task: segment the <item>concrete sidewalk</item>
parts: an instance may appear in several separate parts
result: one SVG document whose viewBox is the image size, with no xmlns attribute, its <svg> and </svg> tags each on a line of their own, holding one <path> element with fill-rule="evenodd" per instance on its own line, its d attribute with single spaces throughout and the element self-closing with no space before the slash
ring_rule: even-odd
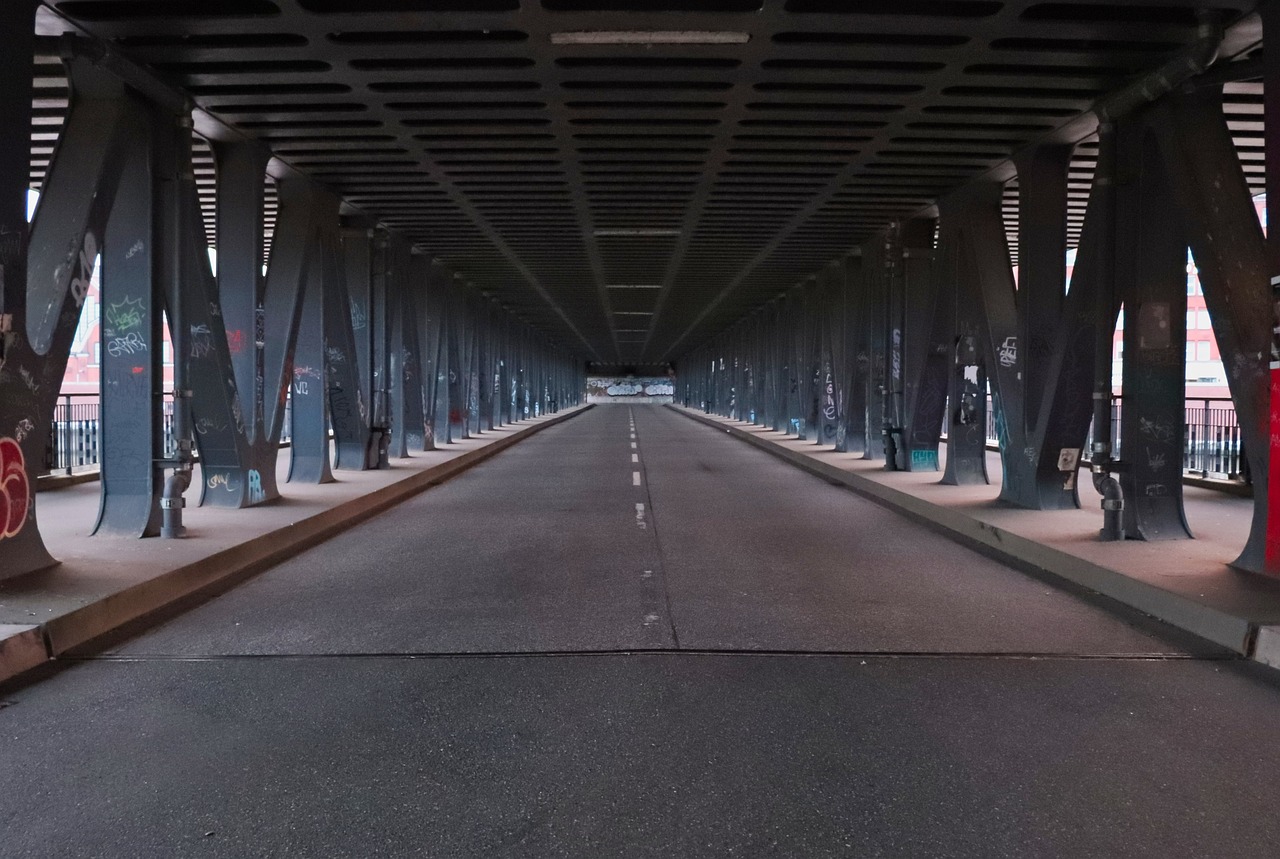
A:
<svg viewBox="0 0 1280 859">
<path fill-rule="evenodd" d="M 675 411 L 729 433 L 821 477 L 840 484 L 1008 563 L 1071 581 L 1257 661 L 1280 668 L 1280 583 L 1228 567 L 1245 543 L 1252 510 L 1252 500 L 1193 486 L 1184 487 L 1187 517 L 1197 540 L 1103 543 L 1096 538 L 1102 521 L 1099 497 L 1088 480 L 1081 483 L 1082 509 L 1073 511 L 1028 511 L 997 502 L 1002 474 L 998 454 L 988 454 L 990 485 L 958 487 L 940 484 L 940 472 L 887 472 L 880 463 L 747 423 L 673 405 Z"/>
<path fill-rule="evenodd" d="M 411 458 L 394 460 L 389 471 L 335 472 L 337 482 L 323 485 L 286 483 L 290 454 L 283 448 L 276 464 L 283 499 L 275 503 L 247 510 L 196 507 L 202 477 L 197 466 L 184 515 L 189 534 L 184 540 L 138 539 L 90 535 L 99 507 L 99 486 L 95 481 L 40 493 L 36 502 L 41 532 L 52 554 L 62 563 L 49 570 L 0 582 L 0 682 L 36 667 L 127 624 L 208 591 L 232 585 L 476 465 L 534 433 L 581 413 L 590 405 L 501 427 L 436 451 L 415 453 Z"/>
</svg>

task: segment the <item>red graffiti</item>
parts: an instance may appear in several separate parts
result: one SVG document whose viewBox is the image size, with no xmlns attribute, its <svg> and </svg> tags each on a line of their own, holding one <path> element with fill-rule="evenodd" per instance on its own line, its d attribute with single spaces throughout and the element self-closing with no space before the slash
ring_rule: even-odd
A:
<svg viewBox="0 0 1280 859">
<path fill-rule="evenodd" d="M 0 540 L 16 536 L 23 528 L 26 522 L 30 505 L 30 490 L 23 453 L 19 443 L 11 438 L 1 438 L 0 443 Z"/>
<path fill-rule="evenodd" d="M 228 330 L 227 335 L 229 350 L 231 354 L 238 354 L 242 352 L 245 346 L 245 336 L 243 330 Z"/>
</svg>

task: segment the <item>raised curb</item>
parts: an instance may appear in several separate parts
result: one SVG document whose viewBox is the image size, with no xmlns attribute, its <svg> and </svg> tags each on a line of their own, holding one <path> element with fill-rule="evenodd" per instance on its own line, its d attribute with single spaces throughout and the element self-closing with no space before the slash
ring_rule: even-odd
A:
<svg viewBox="0 0 1280 859">
<path fill-rule="evenodd" d="M 780 445 L 745 430 L 682 407 L 673 407 L 674 411 L 729 434 L 828 481 L 842 485 L 875 502 L 1006 563 L 1070 581 L 1242 655 L 1255 658 L 1255 640 L 1260 639 L 1258 627 L 1250 621 L 1133 578 L 1125 574 L 1018 535 L 958 511 L 943 507 Z M 1280 627 L 1263 627 L 1274 631 L 1271 640 L 1276 666 L 1280 668 Z"/>
<path fill-rule="evenodd" d="M 207 591 L 227 586 L 265 570 L 435 486 L 454 477 L 536 433 L 563 422 L 593 407 L 588 405 L 552 417 L 537 424 L 517 429 L 513 434 L 324 511 L 157 576 L 41 624 L 29 627 L 0 626 L 0 684 L 122 627 Z"/>
<path fill-rule="evenodd" d="M 39 627 L 35 625 L 18 625 L 0 624 L 0 681 L 37 667 L 48 659 L 48 652 Z"/>
<path fill-rule="evenodd" d="M 1280 669 L 1280 626 L 1266 625 L 1258 628 L 1253 656 L 1254 660 L 1270 667 Z"/>
</svg>

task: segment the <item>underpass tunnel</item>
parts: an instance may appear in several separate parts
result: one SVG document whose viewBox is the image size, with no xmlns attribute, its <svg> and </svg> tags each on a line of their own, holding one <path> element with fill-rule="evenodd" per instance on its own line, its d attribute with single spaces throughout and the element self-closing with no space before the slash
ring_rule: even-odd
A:
<svg viewBox="0 0 1280 859">
<path fill-rule="evenodd" d="M 1252 526 L 1232 565 L 1263 577 L 1280 572 L 1270 501 L 1274 243 L 1265 236 L 1267 105 L 1262 44 L 1272 4 L 968 2 L 833 3 L 828 0 L 741 0 L 671 4 L 587 0 L 373 3 L 301 0 L 154 3 L 141 0 L 20 0 L 3 8 L 0 327 L 1 579 L 49 569 L 58 557 L 41 536 L 38 489 L 50 471 L 92 469 L 100 476 L 100 513 L 83 527 L 104 535 L 175 536 L 198 507 L 250 508 L 279 501 L 290 483 L 322 484 L 597 400 L 658 397 L 962 486 L 994 480 L 988 456 L 998 450 L 999 503 L 1039 511 L 1096 506 L 1104 539 L 1191 540 L 1182 486 L 1192 477 L 1253 492 Z"/>
</svg>

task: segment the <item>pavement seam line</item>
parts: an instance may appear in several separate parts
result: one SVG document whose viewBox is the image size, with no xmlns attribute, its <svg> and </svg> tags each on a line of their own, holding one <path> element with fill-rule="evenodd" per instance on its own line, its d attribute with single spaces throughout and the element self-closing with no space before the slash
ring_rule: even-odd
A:
<svg viewBox="0 0 1280 859">
<path fill-rule="evenodd" d="M 487 651 L 465 652 L 434 651 L 412 652 L 367 652 L 252 654 L 207 654 L 198 656 L 153 654 L 126 655 L 104 654 L 60 657 L 60 661 L 71 663 L 109 662 L 114 663 L 177 663 L 237 661 L 381 660 L 516 659 L 649 656 L 854 659 L 892 661 L 915 660 L 1018 661 L 1064 662 L 1087 661 L 1196 662 L 1246 662 L 1243 656 L 1226 653 L 1220 655 L 1174 652 L 1126 653 L 994 652 L 954 651 L 881 651 L 802 650 L 761 650 L 667 647 L 659 648 L 530 651 Z"/>
</svg>

